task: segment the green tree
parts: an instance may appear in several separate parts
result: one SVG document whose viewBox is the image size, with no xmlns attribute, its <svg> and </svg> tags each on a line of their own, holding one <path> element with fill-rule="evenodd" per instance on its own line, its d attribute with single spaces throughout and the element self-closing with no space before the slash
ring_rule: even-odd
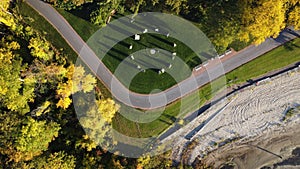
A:
<svg viewBox="0 0 300 169">
<path fill-rule="evenodd" d="M 105 0 L 98 3 L 98 9 L 92 12 L 91 15 L 91 22 L 96 25 L 105 26 L 107 21 L 110 15 L 111 16 L 114 12 L 123 13 L 124 11 L 124 7 L 122 3 L 122 1 L 118 0 Z"/>
<path fill-rule="evenodd" d="M 138 0 L 138 2 L 136 3 L 131 4 L 130 10 L 134 12 L 134 15 L 138 14 L 140 10 L 140 9 L 142 6 L 146 6 L 146 1 L 144 0 Z"/>
<path fill-rule="evenodd" d="M 16 152 L 14 144 L 15 141 L 21 126 L 22 121 L 18 114 L 16 114 L 12 112 L 7 112 L 0 110 L 0 156 L 13 156 Z M 8 158 L 7 161 L 10 161 Z"/>
<path fill-rule="evenodd" d="M 76 162 L 76 158 L 74 156 L 66 154 L 64 151 L 61 151 L 50 154 L 40 156 L 28 162 L 23 162 L 13 163 L 8 166 L 12 168 L 32 169 L 73 169 L 76 167 L 75 162 Z"/>
<path fill-rule="evenodd" d="M 21 75 L 20 73 L 23 69 L 22 62 L 21 58 L 16 55 L 16 51 L 20 48 L 19 44 L 16 42 L 4 42 L 7 41 L 4 37 L 0 43 L 0 99 L 2 103 L 2 106 L 7 108 L 13 111 L 19 112 L 23 114 L 29 112 L 28 102 L 33 101 L 34 95 L 34 86 L 30 79 L 21 79 Z"/>
<path fill-rule="evenodd" d="M 65 152 L 61 151 L 60 152 L 56 152 L 49 155 L 50 156 L 43 157 L 39 157 L 30 162 L 27 166 L 28 169 L 73 169 L 76 167 L 75 162 L 76 162 L 76 158 L 74 156 L 66 154 Z"/>
<path fill-rule="evenodd" d="M 213 43 L 219 51 L 225 51 L 232 42 L 239 38 L 237 36 L 241 28 L 241 24 L 242 10 L 240 4 L 234 0 L 230 0 L 228 1 L 205 2 L 201 2 L 204 3 L 198 7 L 202 11 L 198 11 L 203 13 L 199 15 L 201 24 L 201 28 L 207 35 L 211 39 Z M 205 8 L 202 6 L 206 6 Z"/>
<path fill-rule="evenodd" d="M 39 121 L 35 120 L 32 118 L 28 117 L 25 121 L 21 129 L 16 138 L 15 147 L 17 151 L 14 155 L 14 159 L 15 161 L 26 160 L 24 161 L 30 160 L 35 156 L 39 156 L 42 152 L 47 150 L 49 144 L 54 138 L 58 136 L 58 132 L 60 128 L 59 124 L 52 122 L 47 123 L 46 121 Z"/>
<path fill-rule="evenodd" d="M 45 1 L 50 3 L 58 7 L 63 8 L 67 10 L 75 9 L 76 8 L 86 3 L 90 3 L 94 1 L 92 0 L 45 0 Z"/>
<path fill-rule="evenodd" d="M 48 150 L 48 145 L 54 138 L 58 136 L 58 131 L 61 129 L 57 123 L 53 122 L 46 123 L 46 121 L 37 121 L 30 117 L 23 119 L 24 117 L 18 115 L 12 112 L 0 112 L 0 127 L 1 131 L 0 138 L 0 154 L 9 156 L 9 161 L 13 161 L 17 162 L 30 160 L 34 157 L 40 155 L 44 151 Z"/>
</svg>

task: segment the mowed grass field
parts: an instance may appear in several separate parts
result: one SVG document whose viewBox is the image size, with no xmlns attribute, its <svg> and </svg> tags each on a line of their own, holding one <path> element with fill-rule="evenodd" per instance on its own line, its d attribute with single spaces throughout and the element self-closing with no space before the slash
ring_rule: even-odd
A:
<svg viewBox="0 0 300 169">
<path fill-rule="evenodd" d="M 201 63 L 201 61 L 191 49 L 181 42 L 175 39 L 161 34 L 146 33 L 144 34 L 140 34 L 140 40 L 134 40 L 134 37 L 129 37 L 120 42 L 113 47 L 102 60 L 105 65 L 109 68 L 111 72 L 115 72 L 121 62 L 125 59 L 131 55 L 134 57 L 134 60 L 127 61 L 133 65 L 133 69 L 138 69 L 135 67 L 139 66 L 143 69 L 145 69 L 145 72 L 140 71 L 130 82 L 130 86 L 127 86 L 131 91 L 144 94 L 147 94 L 156 89 L 163 91 L 175 85 L 179 82 L 187 78 L 191 75 L 191 70 L 197 65 Z M 137 54 L 135 53 L 146 49 L 162 49 L 166 51 L 170 52 L 169 55 L 164 55 L 157 53 L 151 55 L 150 53 L 144 52 L 145 56 L 140 53 Z M 126 86 L 126 81 L 128 77 L 121 73 L 122 74 L 115 73 L 115 76 Z M 158 74 L 159 70 L 164 69 L 167 71 L 177 71 L 176 75 L 177 81 L 170 74 L 166 73 Z M 190 68 L 185 70 L 178 60 L 180 59 Z M 176 53 L 176 56 L 172 57 L 172 53 Z M 130 45 L 132 45 L 133 49 L 129 49 Z M 174 42 L 177 45 L 174 48 Z M 126 70 L 131 66 L 127 66 Z M 146 69 L 150 67 L 154 69 Z M 173 66 L 169 68 L 170 64 Z"/>
<path fill-rule="evenodd" d="M 113 47 L 102 60 L 103 62 L 111 72 L 115 72 L 121 62 L 127 57 L 134 53 L 143 49 L 149 48 L 159 48 L 168 51 L 172 53 L 175 52 L 177 57 L 178 57 L 187 64 L 190 70 L 201 63 L 201 59 L 189 48 L 184 44 L 176 39 L 159 34 L 154 34 L 147 33 L 143 34 L 140 34 L 140 40 L 134 40 L 134 37 L 129 37 L 120 42 Z M 148 66 L 153 66 L 158 68 L 156 69 L 147 69 L 146 72 L 141 72 L 136 75 L 131 81 L 129 87 L 126 82 L 127 78 L 126 76 L 120 75 L 121 76 L 116 75 L 119 80 L 132 91 L 135 92 L 145 94 L 151 93 L 155 89 L 164 90 L 175 85 L 178 81 L 182 81 L 192 74 L 182 71 L 178 71 L 177 80 L 173 79 L 173 77 L 166 73 L 158 74 L 159 69 L 163 68 L 167 71 L 169 64 L 172 64 L 172 60 L 167 63 L 166 64 L 166 60 L 159 60 L 157 56 L 147 60 L 135 57 L 136 59 L 132 61 L 135 66 L 139 65 L 141 68 L 145 68 Z M 60 14 L 64 17 L 82 38 L 86 41 L 99 29 L 99 27 L 68 12 L 61 9 L 57 9 Z M 110 39 L 110 35 L 106 35 L 108 36 L 106 40 L 101 40 L 103 43 L 107 40 L 114 39 L 113 35 Z M 173 63 L 171 70 L 176 68 Z M 128 49 L 131 44 L 133 47 L 132 49 Z M 105 47 L 105 42 L 104 44 L 98 43 Z M 177 45 L 174 48 L 174 42 Z"/>
</svg>

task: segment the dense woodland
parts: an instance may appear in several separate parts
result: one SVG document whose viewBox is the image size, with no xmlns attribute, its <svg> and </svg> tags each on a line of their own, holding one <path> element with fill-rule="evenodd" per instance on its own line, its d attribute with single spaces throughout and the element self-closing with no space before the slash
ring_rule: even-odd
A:
<svg viewBox="0 0 300 169">
<path fill-rule="evenodd" d="M 62 51 L 57 49 L 40 34 L 31 27 L 23 22 L 23 19 L 14 6 L 9 0 L 5 0 L 0 3 L 1 8 L 0 13 L 0 31 L 1 35 L 0 48 L 0 164 L 0 168 L 30 168 L 34 169 L 39 168 L 60 169 L 75 168 L 122 168 L 125 166 L 129 168 L 136 168 L 144 166 L 162 166 L 166 165 L 170 166 L 170 160 L 165 160 L 161 161 L 156 158 L 163 159 L 164 155 L 153 158 L 130 159 L 111 154 L 97 146 L 84 132 L 76 117 L 72 103 L 71 95 L 80 91 L 85 93 L 90 92 L 94 88 L 96 81 L 94 77 L 87 73 L 83 67 L 77 67 L 71 62 L 67 58 Z M 101 91 L 96 90 L 97 94 L 96 104 L 99 112 L 103 112 L 103 117 L 104 123 L 97 127 L 105 128 L 105 125 L 109 124 L 119 107 L 109 98 L 102 97 Z M 88 121 L 85 122 L 88 124 L 95 126 Z"/>
<path fill-rule="evenodd" d="M 0 5 L 0 125 L 0 168 L 55 168 L 59 169 L 76 168 L 170 168 L 172 162 L 169 158 L 170 152 L 153 157 L 142 157 L 138 159 L 132 159 L 114 155 L 100 148 L 87 136 L 79 123 L 72 105 L 71 95 L 80 92 L 88 93 L 93 90 L 97 80 L 82 67 L 76 67 L 65 55 L 63 51 L 55 48 L 51 42 L 47 41 L 45 37 L 24 22 L 23 17 L 19 14 L 14 1 L 6 0 L 1 0 Z M 213 1 L 197 0 L 101 0 L 45 0 L 56 6 L 71 11 L 89 8 L 89 20 L 97 25 L 104 26 L 107 18 L 114 9 L 120 14 L 148 11 L 161 11 L 179 15 L 192 21 L 203 30 L 220 50 L 236 45 L 253 43 L 258 44 L 264 41 L 265 37 L 276 37 L 283 28 L 293 25 L 296 29 L 300 29 L 300 4 L 298 0 L 217 0 Z M 97 90 L 96 104 L 103 115 L 105 121 L 98 127 L 103 128 L 110 123 L 119 107 L 109 98 L 102 95 L 101 91 Z M 94 125 L 90 122 L 86 121 L 87 125 Z"/>
</svg>

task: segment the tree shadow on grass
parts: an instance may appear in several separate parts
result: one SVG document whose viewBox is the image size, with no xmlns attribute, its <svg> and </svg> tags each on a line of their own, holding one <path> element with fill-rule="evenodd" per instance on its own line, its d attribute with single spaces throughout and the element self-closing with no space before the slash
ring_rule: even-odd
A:
<svg viewBox="0 0 300 169">
<path fill-rule="evenodd" d="M 114 48 L 109 48 L 111 47 L 106 44 L 102 42 L 98 41 L 99 44 L 105 47 L 107 48 L 105 49 L 111 49 L 107 52 L 113 51 L 125 57 L 123 58 L 122 59 L 122 60 L 128 56 L 128 54 L 113 47 Z"/>
<path fill-rule="evenodd" d="M 125 59 L 128 55 L 125 53 L 121 51 L 114 48 L 111 48 L 102 59 L 103 63 L 106 63 L 106 65 L 107 66 L 107 64 L 111 64 L 112 63 L 107 63 L 108 62 L 109 62 L 106 57 L 112 57 L 117 60 L 121 63 L 122 61 L 122 64 L 126 64 L 131 67 L 135 68 L 137 66 L 135 65 L 134 64 L 127 61 Z M 117 67 L 108 67 L 110 70 L 110 71 L 114 72 L 116 68 Z M 105 44 L 101 42 L 97 42 L 106 47 L 107 47 L 106 44 Z M 117 66 L 120 64 L 118 62 Z M 123 55 L 124 57 L 121 56 Z"/>
<path fill-rule="evenodd" d="M 290 42 L 288 42 L 283 45 L 285 49 L 290 50 L 288 51 L 292 51 L 296 49 L 294 48 L 300 48 L 300 46 L 296 44 L 292 41 Z"/>
<path fill-rule="evenodd" d="M 168 51 L 170 50 L 165 47 L 160 46 L 152 42 L 148 42 L 149 44 L 157 48 L 162 49 Z"/>
<path fill-rule="evenodd" d="M 173 46 L 173 42 L 171 42 L 167 40 L 162 38 L 155 34 L 149 34 L 149 35 L 158 40 L 167 44 L 168 45 Z"/>
<path fill-rule="evenodd" d="M 158 63 L 162 64 L 167 67 L 168 65 L 169 67 L 169 63 L 161 59 L 154 57 L 150 57 L 148 56 L 150 59 Z"/>
<path fill-rule="evenodd" d="M 114 30 L 125 35 L 127 37 L 132 35 L 133 33 L 126 30 L 122 28 L 112 24 L 110 24 L 106 26 L 109 27 Z"/>
<path fill-rule="evenodd" d="M 168 122 L 162 119 L 160 119 L 158 120 L 168 125 L 172 125 L 173 123 Z"/>
<path fill-rule="evenodd" d="M 153 69 L 158 67 L 154 65 L 141 60 L 135 60 L 136 64 L 137 62 L 138 64 L 143 66 L 147 68 L 153 68 Z"/>
<path fill-rule="evenodd" d="M 293 51 L 294 50 L 293 45 L 292 43 L 285 43 L 283 46 L 284 48 L 290 51 Z"/>
<path fill-rule="evenodd" d="M 166 114 L 163 114 L 161 115 L 171 120 L 173 123 L 176 122 L 177 118 L 176 120 L 176 117 Z"/>
<path fill-rule="evenodd" d="M 136 34 L 141 33 L 139 32 L 143 31 L 143 28 L 138 26 L 136 25 L 138 24 L 135 24 L 128 22 L 123 19 L 119 19 L 118 21 L 128 27 L 130 27 L 135 30 L 136 30 Z"/>
<path fill-rule="evenodd" d="M 114 44 L 119 44 L 124 46 L 128 48 L 129 44 L 123 41 L 124 40 L 119 40 L 114 38 L 110 36 L 104 35 L 104 37 L 114 42 L 116 43 Z"/>
</svg>

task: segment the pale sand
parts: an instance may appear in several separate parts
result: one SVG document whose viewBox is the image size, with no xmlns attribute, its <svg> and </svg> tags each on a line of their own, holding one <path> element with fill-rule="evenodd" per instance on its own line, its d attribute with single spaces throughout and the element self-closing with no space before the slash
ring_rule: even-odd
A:
<svg viewBox="0 0 300 169">
<path fill-rule="evenodd" d="M 253 138 L 249 140 L 245 140 L 232 143 L 230 143 L 208 154 L 208 155 L 202 162 L 206 163 L 214 168 L 219 168 L 223 164 L 230 161 L 234 164 L 236 168 L 241 169 L 251 169 L 260 168 L 264 166 L 268 166 L 273 168 L 273 164 L 281 162 L 285 159 L 291 158 L 291 153 L 296 147 L 300 147 L 300 133 L 299 126 L 300 128 L 300 123 L 290 123 L 286 126 L 285 126 L 283 131 L 278 130 L 270 131 L 265 134 L 260 135 Z M 284 168 L 300 168 L 300 166 L 284 165 L 276 167 L 279 169 Z M 269 153 L 258 148 L 259 147 L 275 154 Z M 281 156 L 282 158 L 278 157 L 277 155 Z"/>
<path fill-rule="evenodd" d="M 207 111 L 201 115 L 193 122 L 179 132 L 186 134 L 203 121 L 222 108 L 226 103 L 231 102 L 224 110 L 220 112 L 201 129 L 191 140 L 198 140 L 197 146 L 183 155 L 188 158 L 186 162 L 190 164 L 197 158 L 195 157 L 203 156 L 216 149 L 221 149 L 217 147 L 225 141 L 225 140 L 238 138 L 237 142 L 243 142 L 252 139 L 256 140 L 260 137 L 264 137 L 266 139 L 274 137 L 275 138 L 280 137 L 281 134 L 290 133 L 287 132 L 289 128 L 299 124 L 300 120 L 299 116 L 294 116 L 288 121 L 282 121 L 285 111 L 294 106 L 300 104 L 300 73 L 292 70 L 292 73 L 284 74 L 272 79 L 268 82 L 261 84 L 258 86 L 251 86 L 230 99 L 232 101 L 224 101 L 213 106 Z M 184 150 L 189 141 L 185 139 L 178 139 L 177 146 L 174 146 L 173 159 L 179 161 L 182 157 L 182 150 Z M 299 132 L 292 137 L 297 137 L 300 141 Z M 176 133 L 177 136 L 184 135 Z"/>
</svg>

